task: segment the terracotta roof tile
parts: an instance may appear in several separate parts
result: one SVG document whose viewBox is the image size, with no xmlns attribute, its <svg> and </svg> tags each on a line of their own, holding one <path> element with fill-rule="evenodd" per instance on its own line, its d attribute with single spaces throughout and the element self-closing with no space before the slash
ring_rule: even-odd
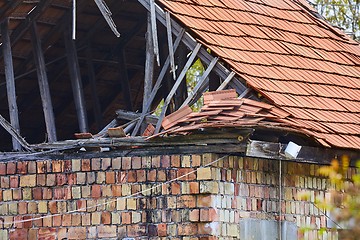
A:
<svg viewBox="0 0 360 240">
<path fill-rule="evenodd" d="M 245 0 L 229 1 L 219 0 L 203 1 L 181 0 L 157 0 L 180 21 L 186 25 L 192 34 L 226 62 L 245 80 L 248 85 L 263 95 L 272 103 L 287 113 L 278 115 L 300 122 L 306 131 L 315 131 L 314 134 L 325 143 L 338 147 L 360 148 L 358 144 L 352 142 L 360 139 L 360 49 L 357 43 L 312 14 L 313 8 L 302 0 Z M 211 106 L 222 107 L 236 107 L 236 104 L 228 105 L 218 102 Z M 246 104 L 241 108 L 251 110 L 250 105 Z M 209 110 L 210 106 L 205 106 L 205 110 Z M 317 136 L 318 133 L 325 136 Z"/>
</svg>

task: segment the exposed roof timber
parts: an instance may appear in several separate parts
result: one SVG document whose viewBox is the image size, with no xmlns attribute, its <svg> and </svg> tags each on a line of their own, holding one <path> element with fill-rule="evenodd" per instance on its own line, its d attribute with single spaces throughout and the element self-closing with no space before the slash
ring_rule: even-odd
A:
<svg viewBox="0 0 360 240">
<path fill-rule="evenodd" d="M 336 159 L 346 155 L 350 158 L 351 162 L 350 163 L 351 166 L 355 166 L 356 162 L 360 159 L 360 151 L 350 150 L 342 150 L 330 148 L 302 146 L 297 157 L 295 158 L 287 158 L 284 153 L 284 152 L 288 144 L 274 143 L 276 142 L 253 141 L 251 140 L 247 145 L 246 152 L 246 156 L 251 157 L 261 158 L 286 161 L 305 162 L 321 164 L 330 164 L 333 159 Z"/>
<path fill-rule="evenodd" d="M 23 0 L 10 0 L 12 1 L 8 1 L 6 5 L 0 9 L 0 23 L 4 21 L 7 17 L 9 17 L 11 13 L 15 10 L 17 6 L 23 2 Z"/>
<path fill-rule="evenodd" d="M 231 72 L 219 62 L 215 65 L 214 70 L 222 79 L 226 79 Z M 232 81 L 228 84 L 235 88 L 239 94 L 240 94 L 249 88 L 243 84 L 239 79 L 234 77 Z M 197 42 L 190 34 L 186 32 L 182 40 L 185 45 L 192 50 L 197 46 Z M 212 62 L 213 56 L 207 52 L 205 48 L 201 48 L 198 55 L 203 62 L 208 65 Z M 159 21 L 166 27 L 166 13 L 155 3 L 156 16 Z M 182 28 L 177 22 L 172 19 L 171 20 L 172 32 L 177 36 L 179 35 Z M 145 0 L 138 0 L 149 12 L 150 10 L 150 5 L 149 1 Z M 253 97 L 257 98 L 254 95 Z"/>
</svg>

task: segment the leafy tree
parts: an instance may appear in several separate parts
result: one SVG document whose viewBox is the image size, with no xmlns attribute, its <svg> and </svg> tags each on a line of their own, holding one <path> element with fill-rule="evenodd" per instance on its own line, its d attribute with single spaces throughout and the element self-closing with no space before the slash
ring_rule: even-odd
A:
<svg viewBox="0 0 360 240">
<path fill-rule="evenodd" d="M 332 24 L 338 27 L 343 29 L 347 34 L 351 35 L 354 39 L 359 40 L 360 38 L 360 21 L 359 17 L 360 5 L 360 0 L 312 0 L 310 1 L 321 15 Z"/>
</svg>

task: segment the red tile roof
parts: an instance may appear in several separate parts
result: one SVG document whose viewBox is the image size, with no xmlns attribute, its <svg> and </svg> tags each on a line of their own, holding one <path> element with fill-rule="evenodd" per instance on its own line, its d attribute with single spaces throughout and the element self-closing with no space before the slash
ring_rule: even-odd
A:
<svg viewBox="0 0 360 240">
<path fill-rule="evenodd" d="M 312 9 L 304 0 L 174 0 L 160 0 L 158 1 L 189 29 L 198 40 L 211 49 L 212 53 L 219 56 L 233 68 L 247 83 L 250 87 L 256 90 L 269 100 L 273 104 L 289 113 L 294 122 L 306 130 L 312 132 L 314 136 L 335 147 L 360 149 L 360 49 L 357 43 L 313 14 Z"/>
</svg>

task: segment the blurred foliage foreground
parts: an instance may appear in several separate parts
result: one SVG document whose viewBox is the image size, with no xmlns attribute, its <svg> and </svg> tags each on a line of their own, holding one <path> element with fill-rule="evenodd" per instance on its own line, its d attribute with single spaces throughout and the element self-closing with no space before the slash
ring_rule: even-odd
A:
<svg viewBox="0 0 360 240">
<path fill-rule="evenodd" d="M 349 168 L 350 161 L 347 156 L 343 156 L 341 160 L 333 160 L 330 166 L 324 166 L 319 169 L 319 174 L 328 178 L 331 184 L 327 197 L 323 198 L 317 198 L 315 203 L 317 207 L 327 213 L 327 217 L 333 222 L 339 233 L 339 239 L 346 240 L 360 239 L 360 170 L 360 160 L 356 165 L 355 169 Z M 306 198 L 305 194 L 302 198 Z"/>
</svg>

